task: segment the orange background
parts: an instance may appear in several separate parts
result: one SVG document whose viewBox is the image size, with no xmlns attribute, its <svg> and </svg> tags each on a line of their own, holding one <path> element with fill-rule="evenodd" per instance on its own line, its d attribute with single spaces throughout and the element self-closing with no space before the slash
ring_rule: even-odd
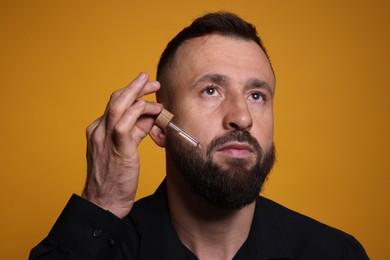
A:
<svg viewBox="0 0 390 260">
<path fill-rule="evenodd" d="M 0 53 L 1 61 L 0 94 L 1 124 L 0 131 L 1 211 L 0 218 L 1 242 L 0 259 L 26 259 L 30 248 L 37 244 L 48 232 L 72 193 L 80 193 L 84 184 L 86 168 L 85 155 L 85 127 L 101 114 L 111 92 L 126 85 L 142 70 L 154 76 L 157 61 L 168 40 L 196 17 L 208 11 L 226 10 L 235 12 L 256 25 L 267 47 L 277 75 L 277 90 L 275 104 L 275 134 L 278 156 L 277 164 L 264 190 L 264 195 L 289 207 L 354 235 L 364 246 L 372 259 L 390 259 L 388 244 L 390 209 L 389 197 L 390 123 L 389 46 L 390 2 L 384 0 L 366 1 L 314 1 L 304 0 L 290 1 L 178 0 L 156 1 L 44 1 L 0 1 Z M 152 193 L 164 176 L 164 152 L 148 139 L 141 144 L 142 168 L 138 198 Z"/>
</svg>

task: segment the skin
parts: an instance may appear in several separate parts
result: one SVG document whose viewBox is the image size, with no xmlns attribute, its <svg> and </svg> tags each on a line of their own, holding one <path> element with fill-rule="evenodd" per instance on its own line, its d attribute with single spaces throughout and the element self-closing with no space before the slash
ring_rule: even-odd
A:
<svg viewBox="0 0 390 260">
<path fill-rule="evenodd" d="M 174 84 L 174 97 L 170 108 L 175 114 L 174 121 L 184 129 L 188 129 L 193 136 L 197 137 L 202 144 L 209 144 L 212 139 L 228 131 L 237 130 L 248 130 L 259 142 L 264 149 L 268 150 L 273 142 L 273 121 L 272 102 L 275 86 L 275 78 L 269 63 L 264 53 L 255 42 L 215 35 L 210 35 L 204 37 L 196 38 L 186 42 L 178 49 L 175 59 L 172 76 Z M 246 157 L 253 154 L 246 154 L 246 149 L 231 149 L 227 146 L 224 150 L 216 153 L 215 161 L 223 166 L 222 161 L 230 156 Z M 213 79 L 211 75 L 222 75 L 224 81 Z M 265 100 L 257 99 L 257 94 L 264 95 Z M 264 83 L 260 87 L 258 83 Z"/>
<path fill-rule="evenodd" d="M 273 143 L 273 113 L 272 104 L 275 87 L 275 78 L 266 55 L 256 43 L 240 39 L 215 35 L 207 35 L 184 42 L 177 51 L 171 73 L 174 84 L 169 108 L 175 115 L 175 123 L 198 139 L 202 145 L 201 152 L 205 156 L 205 149 L 212 139 L 229 131 L 238 130 L 247 130 L 256 138 L 264 150 L 269 150 Z M 158 145 L 165 146 L 165 133 L 153 125 L 154 117 L 163 109 L 160 104 L 139 100 L 142 96 L 157 91 L 159 87 L 158 82 L 149 82 L 146 74 L 143 73 L 125 88 L 114 92 L 102 117 L 98 119 L 87 128 L 87 141 L 88 175 L 83 197 L 103 208 L 112 212 L 121 218 L 125 217 L 131 210 L 136 192 L 139 172 L 139 161 L 137 146 L 148 133 Z M 167 176 L 168 200 L 173 224 L 182 243 L 201 259 L 232 259 L 248 235 L 254 212 L 255 202 L 239 210 L 223 210 L 212 206 L 193 193 L 168 156 L 167 157 Z M 250 166 L 255 163 L 255 157 L 251 146 L 246 143 L 232 142 L 217 148 L 211 155 L 212 160 L 221 167 L 226 166 L 226 160 L 234 158 L 245 158 Z"/>
<path fill-rule="evenodd" d="M 109 102 L 103 116 L 94 121 L 87 129 L 87 158 L 88 168 L 86 185 L 83 192 L 82 197 L 122 218 L 126 216 L 130 211 L 133 205 L 138 183 L 139 169 L 140 169 L 139 156 L 137 148 L 142 139 L 149 133 L 154 124 L 154 120 L 153 115 L 157 115 L 161 112 L 162 108 L 161 104 L 147 102 L 139 99 L 143 96 L 157 91 L 161 85 L 157 82 L 148 82 L 148 75 L 142 72 L 138 77 L 125 88 L 118 90 L 112 94 Z"/>
</svg>

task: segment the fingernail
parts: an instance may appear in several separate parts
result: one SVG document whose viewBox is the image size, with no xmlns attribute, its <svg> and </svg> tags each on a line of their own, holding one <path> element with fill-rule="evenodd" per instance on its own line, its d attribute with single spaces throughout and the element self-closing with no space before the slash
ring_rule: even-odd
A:
<svg viewBox="0 0 390 260">
<path fill-rule="evenodd" d="M 161 84 L 157 81 L 151 81 L 150 84 L 155 87 L 159 87 L 160 85 Z"/>
<path fill-rule="evenodd" d="M 146 78 L 147 74 L 145 72 L 141 72 L 139 76 L 139 80 L 140 79 L 142 80 Z"/>
</svg>

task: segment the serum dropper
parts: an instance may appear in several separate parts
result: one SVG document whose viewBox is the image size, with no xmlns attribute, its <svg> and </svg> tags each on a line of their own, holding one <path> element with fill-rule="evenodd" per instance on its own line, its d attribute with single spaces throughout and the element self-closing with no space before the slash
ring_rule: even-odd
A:
<svg viewBox="0 0 390 260">
<path fill-rule="evenodd" d="M 172 122 L 174 115 L 164 108 L 159 115 L 157 117 L 155 121 L 155 125 L 164 130 L 168 127 L 174 130 L 181 136 L 196 147 L 200 147 L 200 142 L 189 134 L 180 128 Z"/>
</svg>

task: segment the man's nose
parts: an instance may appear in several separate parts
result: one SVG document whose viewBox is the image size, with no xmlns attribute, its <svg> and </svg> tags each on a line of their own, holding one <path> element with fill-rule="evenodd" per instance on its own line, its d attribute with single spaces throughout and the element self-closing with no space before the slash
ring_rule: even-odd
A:
<svg viewBox="0 0 390 260">
<path fill-rule="evenodd" d="M 248 105 L 247 101 L 245 97 L 241 95 L 235 95 L 230 97 L 225 100 L 224 108 L 225 112 L 224 121 L 223 119 L 224 128 L 230 130 L 250 130 L 253 124 L 252 117 Z"/>
</svg>

